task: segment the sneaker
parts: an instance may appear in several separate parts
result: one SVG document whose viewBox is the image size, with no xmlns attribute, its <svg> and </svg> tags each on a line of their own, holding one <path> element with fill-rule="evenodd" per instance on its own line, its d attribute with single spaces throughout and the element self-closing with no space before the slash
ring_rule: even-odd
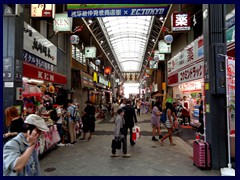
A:
<svg viewBox="0 0 240 180">
<path fill-rule="evenodd" d="M 123 157 L 131 157 L 131 154 L 123 154 Z"/>
<path fill-rule="evenodd" d="M 56 145 L 60 147 L 61 146 L 66 146 L 64 145 L 66 144 L 60 143 Z"/>
<path fill-rule="evenodd" d="M 88 141 L 92 140 L 92 138 L 88 138 Z"/>
<path fill-rule="evenodd" d="M 119 157 L 119 155 L 117 154 L 112 154 L 111 157 Z"/>
<path fill-rule="evenodd" d="M 71 144 L 77 144 L 77 142 L 75 141 Z"/>
<path fill-rule="evenodd" d="M 154 141 L 158 141 L 153 135 L 152 140 Z"/>
<path fill-rule="evenodd" d="M 86 139 L 84 138 L 79 139 L 82 141 L 86 141 Z"/>
<path fill-rule="evenodd" d="M 159 140 L 163 138 L 163 136 L 161 135 L 159 135 Z"/>
</svg>

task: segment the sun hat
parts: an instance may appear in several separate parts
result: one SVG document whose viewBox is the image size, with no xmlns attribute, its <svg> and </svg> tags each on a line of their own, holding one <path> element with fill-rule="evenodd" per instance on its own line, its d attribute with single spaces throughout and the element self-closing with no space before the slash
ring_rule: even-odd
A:
<svg viewBox="0 0 240 180">
<path fill-rule="evenodd" d="M 24 122 L 24 123 L 29 124 L 36 126 L 36 128 L 42 131 L 49 131 L 49 129 L 46 124 L 44 119 L 39 116 L 35 114 L 31 114 L 27 116 Z"/>
</svg>

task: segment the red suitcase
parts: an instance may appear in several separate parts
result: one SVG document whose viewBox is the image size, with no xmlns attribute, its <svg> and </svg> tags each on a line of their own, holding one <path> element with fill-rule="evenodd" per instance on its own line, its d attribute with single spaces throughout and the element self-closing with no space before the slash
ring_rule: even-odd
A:
<svg viewBox="0 0 240 180">
<path fill-rule="evenodd" d="M 193 159 L 194 163 L 193 164 L 197 167 L 201 169 L 211 169 L 211 151 L 209 143 L 205 142 L 202 140 L 195 140 L 193 143 Z"/>
</svg>

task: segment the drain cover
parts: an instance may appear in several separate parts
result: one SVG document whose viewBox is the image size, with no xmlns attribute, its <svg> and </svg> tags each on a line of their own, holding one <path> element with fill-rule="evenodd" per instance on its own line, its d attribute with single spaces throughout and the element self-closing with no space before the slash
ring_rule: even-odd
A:
<svg viewBox="0 0 240 180">
<path fill-rule="evenodd" d="M 153 148 L 157 148 L 157 146 L 150 146 Z"/>
<path fill-rule="evenodd" d="M 56 170 L 56 168 L 52 167 L 48 167 L 50 168 L 47 168 L 43 171 L 47 172 L 51 172 Z"/>
</svg>

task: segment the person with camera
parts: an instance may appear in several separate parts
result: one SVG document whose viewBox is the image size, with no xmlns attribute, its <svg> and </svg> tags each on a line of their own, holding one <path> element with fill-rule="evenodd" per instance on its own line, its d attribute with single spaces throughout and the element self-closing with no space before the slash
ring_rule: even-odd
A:
<svg viewBox="0 0 240 180">
<path fill-rule="evenodd" d="M 36 150 L 35 151 L 35 146 L 38 141 L 39 136 L 41 135 L 42 131 L 48 131 L 49 129 L 46 124 L 44 120 L 39 116 L 35 114 L 31 114 L 26 117 L 23 127 L 23 132 L 20 133 L 15 137 L 10 140 L 4 145 L 3 150 L 3 175 L 6 176 L 40 176 L 41 174 L 40 166 L 38 156 Z"/>
<path fill-rule="evenodd" d="M 124 127 L 125 122 L 124 117 L 124 110 L 121 108 L 117 110 L 117 116 L 115 120 L 114 137 L 115 141 L 119 141 L 119 139 L 122 143 L 123 157 L 129 157 L 132 155 L 128 154 L 127 153 L 127 145 L 126 134 L 125 130 L 126 130 Z M 111 157 L 117 157 L 120 155 L 116 154 L 116 147 L 113 146 L 112 149 L 112 153 Z"/>
</svg>

